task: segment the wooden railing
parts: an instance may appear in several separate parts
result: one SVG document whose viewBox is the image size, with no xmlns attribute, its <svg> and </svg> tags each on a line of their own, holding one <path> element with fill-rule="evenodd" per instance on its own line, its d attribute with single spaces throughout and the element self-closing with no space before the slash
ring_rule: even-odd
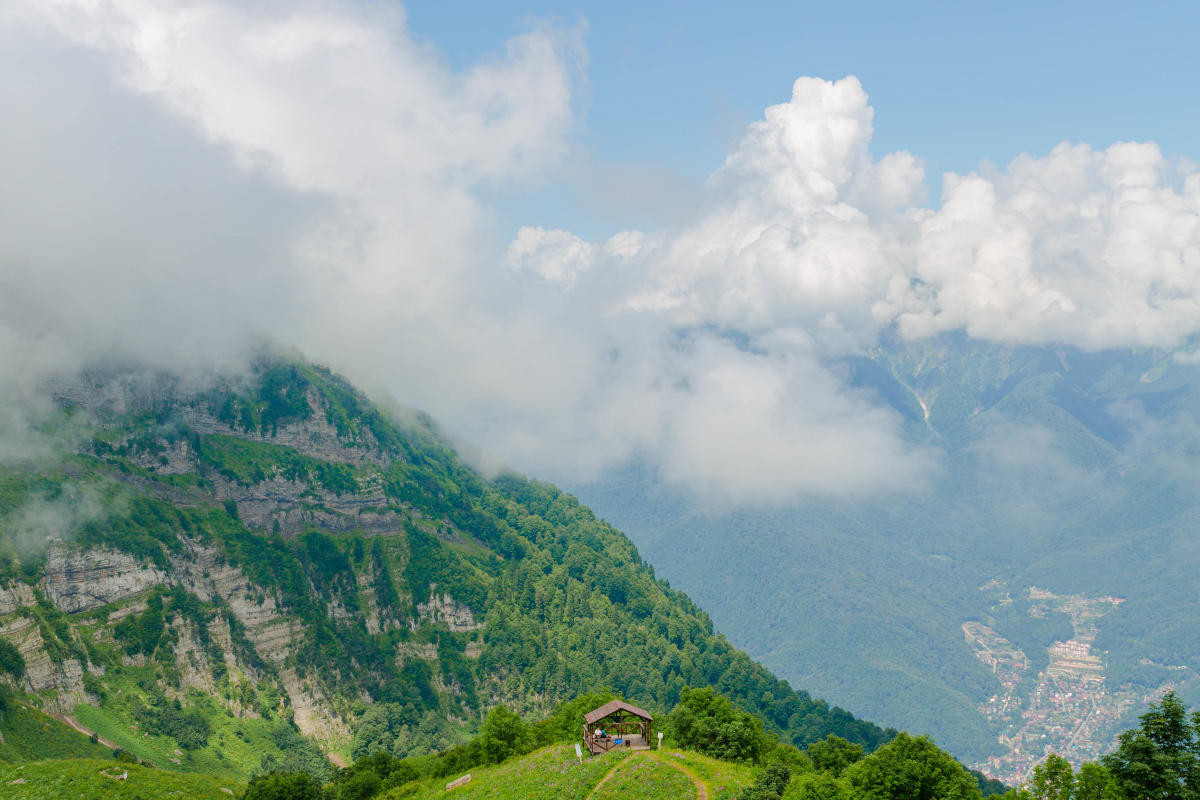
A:
<svg viewBox="0 0 1200 800">
<path fill-rule="evenodd" d="M 641 741 L 640 747 L 650 747 L 650 725 L 645 723 L 639 723 L 637 733 L 623 732 L 618 730 L 615 735 L 596 736 L 592 727 L 586 724 L 582 725 L 582 737 L 584 744 L 592 754 L 610 751 L 615 748 L 629 745 L 630 736 L 637 736 Z"/>
<path fill-rule="evenodd" d="M 603 752 L 607 752 L 617 746 L 614 742 L 614 738 L 610 736 L 595 736 L 593 730 L 586 724 L 583 725 L 582 734 L 584 743 L 591 753 Z"/>
</svg>

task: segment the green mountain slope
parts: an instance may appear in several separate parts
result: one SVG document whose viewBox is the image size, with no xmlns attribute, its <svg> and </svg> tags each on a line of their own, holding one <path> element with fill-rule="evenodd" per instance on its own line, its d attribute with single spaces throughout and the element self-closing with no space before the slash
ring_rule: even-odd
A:
<svg viewBox="0 0 1200 800">
<path fill-rule="evenodd" d="M 43 800 L 47 798 L 71 798 L 81 800 L 155 800 L 169 797 L 178 800 L 225 800 L 240 795 L 244 787 L 236 782 L 225 781 L 211 776 L 188 775 L 131 764 L 99 760 L 65 760 L 61 761 L 42 761 L 18 765 L 0 765 L 0 785 L 3 797 L 13 800 Z"/>
<path fill-rule="evenodd" d="M 430 420 L 412 412 L 386 414 L 329 371 L 292 361 L 264 357 L 246 376 L 206 380 L 201 391 L 171 376 L 110 369 L 59 382 L 53 389 L 61 412 L 43 432 L 58 444 L 55 458 L 0 469 L 0 635 L 18 647 L 28 668 L 16 686 L 45 711 L 67 714 L 105 739 L 158 766 L 239 778 L 273 766 L 328 770 L 323 753 L 339 761 L 380 748 L 405 756 L 460 742 L 497 701 L 531 714 L 593 687 L 610 687 L 656 710 L 670 709 L 685 686 L 715 686 L 800 746 L 833 732 L 873 749 L 890 734 L 790 687 L 713 632 L 712 621 L 685 596 L 658 579 L 628 539 L 559 489 L 511 474 L 486 480 L 459 459 Z"/>
</svg>

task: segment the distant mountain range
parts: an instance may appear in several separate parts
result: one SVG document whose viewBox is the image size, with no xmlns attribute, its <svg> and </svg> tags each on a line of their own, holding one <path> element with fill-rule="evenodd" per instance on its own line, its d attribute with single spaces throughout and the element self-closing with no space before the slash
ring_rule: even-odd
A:
<svg viewBox="0 0 1200 800">
<path fill-rule="evenodd" d="M 779 674 L 870 718 L 912 731 L 927 732 L 965 761 L 1003 750 L 979 706 L 1002 687 L 964 640 L 963 622 L 994 623 L 999 633 L 1043 662 L 1050 642 L 1071 635 L 1067 615 L 1031 618 L 1027 589 L 1118 596 L 1126 601 L 1100 622 L 1094 648 L 1105 653 L 1106 687 L 1149 692 L 1178 683 L 1186 700 L 1200 700 L 1190 669 L 1200 668 L 1200 600 L 1195 593 L 1200 509 L 1200 370 L 1189 351 L 1085 352 L 1070 348 L 1004 346 L 949 335 L 910 343 L 894 337 L 868 353 L 835 364 L 849 383 L 901 415 L 907 440 L 936 452 L 938 467 L 928 473 L 923 491 L 844 499 L 804 498 L 785 506 L 716 510 L 663 481 L 647 466 L 632 467 L 574 491 L 608 521 L 624 529 L 661 573 L 709 609 L 719 630 Z M 1020 612 L 997 607 L 995 595 L 980 588 L 996 578 L 1008 585 Z"/>
</svg>

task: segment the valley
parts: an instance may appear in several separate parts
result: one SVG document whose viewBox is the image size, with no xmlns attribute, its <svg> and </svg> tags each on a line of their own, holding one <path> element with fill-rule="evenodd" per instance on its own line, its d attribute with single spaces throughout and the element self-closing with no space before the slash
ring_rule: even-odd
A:
<svg viewBox="0 0 1200 800">
<path fill-rule="evenodd" d="M 1010 752 L 998 737 L 1016 735 L 1023 712 L 1035 713 L 1025 696 L 1049 666 L 1053 642 L 1073 642 L 1102 663 L 1104 699 L 1093 716 L 1085 705 L 1071 712 L 1110 732 L 1115 696 L 1149 697 L 1174 684 L 1188 703 L 1200 703 L 1200 681 L 1185 677 L 1200 669 L 1200 604 L 1195 597 L 1197 456 L 1200 452 L 1200 372 L 1177 352 L 1154 350 L 1085 352 L 1080 349 L 1000 345 L 949 334 L 921 341 L 887 339 L 869 354 L 842 362 L 856 387 L 886 404 L 903 422 L 907 441 L 937 450 L 939 462 L 917 491 L 887 496 L 832 498 L 807 495 L 775 506 L 722 506 L 693 495 L 644 463 L 573 489 L 592 509 L 627 533 L 662 575 L 697 599 L 732 641 L 787 679 L 866 717 L 902 729 L 929 734 L 967 763 L 981 764 Z M 1013 698 L 986 660 L 964 641 L 963 621 L 981 622 L 998 613 L 1004 624 L 988 625 L 1030 661 Z M 1055 655 L 1061 695 L 1094 695 L 1097 662 L 1069 649 Z M 1119 595 L 1125 602 L 1072 610 L 1071 601 L 1029 598 L 1026 589 L 1043 586 L 1062 598 Z M 999 576 L 1012 588 L 1012 605 L 1000 609 L 995 593 L 978 589 Z M 993 695 L 1011 721 L 984 710 Z M 1074 744 L 1112 736 L 1092 732 Z M 1003 664 L 1009 648 L 991 645 Z M 1033 740 L 1022 736 L 1023 754 Z"/>
<path fill-rule="evenodd" d="M 974 620 L 962 623 L 963 636 L 977 658 L 994 673 L 1002 689 L 979 705 L 980 711 L 995 728 L 1002 752 L 971 765 L 985 774 L 1015 786 L 1028 780 L 1034 767 L 1052 752 L 1064 757 L 1076 767 L 1113 751 L 1119 731 L 1128 725 L 1130 716 L 1186 680 L 1198 677 L 1195 671 L 1184 666 L 1175 671 L 1172 679 L 1152 688 L 1115 685 L 1106 669 L 1105 654 L 1095 649 L 1095 641 L 1104 617 L 1125 602 L 1122 598 L 1081 594 L 1060 595 L 1034 586 L 1022 590 L 1029 604 L 1026 614 L 1037 619 L 1053 613 L 1068 615 L 1074 636 L 1045 646 L 1045 664 L 1039 669 L 1025 652 L 988 625 Z M 1014 602 L 1006 583 L 995 579 L 982 587 L 1001 609 Z"/>
</svg>

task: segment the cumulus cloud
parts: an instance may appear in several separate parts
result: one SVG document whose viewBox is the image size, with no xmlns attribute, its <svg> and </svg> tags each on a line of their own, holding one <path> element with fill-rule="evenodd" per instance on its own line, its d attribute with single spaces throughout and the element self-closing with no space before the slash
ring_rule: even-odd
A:
<svg viewBox="0 0 1200 800">
<path fill-rule="evenodd" d="M 571 145 L 575 97 L 586 57 L 581 30 L 536 24 L 477 64 L 458 71 L 410 30 L 399 7 L 348 2 L 264 3 L 54 0 L 10 6 L 0 18 L 0 96 L 8 112 L 0 137 L 0 175 L 11 190 L 0 195 L 0 367 L 10 386 L 36 386 L 38 377 L 115 354 L 170 365 L 235 361 L 248 336 L 263 332 L 442 419 L 451 430 L 517 467 L 559 479 L 582 480 L 635 457 L 649 460 L 666 479 L 730 500 L 785 500 L 807 492 L 839 494 L 919 488 L 938 458 L 905 442 L 900 418 L 848 386 L 837 359 L 872 347 L 883 327 L 916 337 L 964 327 L 972 336 L 1026 342 L 1061 341 L 1087 348 L 1177 343 L 1196 330 L 1200 176 L 1166 160 L 1153 145 L 1063 146 L 1044 158 L 1022 157 L 1004 170 L 946 177 L 940 208 L 927 209 L 923 163 L 908 152 L 872 157 L 873 111 L 858 80 L 799 79 L 790 97 L 752 124 L 699 194 L 661 230 L 623 232 L 596 243 L 532 222 L 510 242 L 496 241 L 488 198 L 552 174 Z"/>
<path fill-rule="evenodd" d="M 1090 350 L 1120 347 L 1177 346 L 1200 328 L 1200 175 L 1175 172 L 1154 143 L 1118 143 L 1103 151 L 1081 144 L 1063 143 L 1042 159 L 1021 155 L 1002 173 L 946 176 L 941 209 L 921 214 L 912 279 L 876 309 L 882 317 L 895 317 L 905 335 L 917 337 L 960 328 L 979 338 L 1030 343 L 1066 343 Z"/>
<path fill-rule="evenodd" d="M 889 464 L 893 477 L 921 475 L 924 453 L 896 445 L 896 427 L 882 413 L 868 414 L 827 365 L 873 345 L 884 328 L 915 339 L 955 330 L 993 341 L 1035 344 L 1062 343 L 1088 350 L 1128 347 L 1178 347 L 1200 330 L 1200 178 L 1190 161 L 1169 162 L 1154 144 L 1120 143 L 1103 150 L 1064 143 L 1046 157 L 1021 156 L 1004 170 L 987 167 L 969 175 L 946 174 L 939 208 L 923 208 L 926 187 L 921 161 L 905 151 L 874 159 L 869 152 L 874 117 L 865 93 L 854 77 L 834 82 L 801 77 L 789 102 L 768 108 L 709 180 L 703 210 L 682 225 L 642 236 L 618 304 L 628 313 L 691 328 L 707 326 L 735 332 L 750 344 L 732 369 L 711 365 L 720 380 L 699 380 L 693 406 L 681 401 L 658 456 L 669 477 L 734 487 L 750 479 L 746 464 L 762 465 L 782 490 L 887 485 L 869 467 Z M 567 232 L 526 229 L 513 246 L 541 242 L 537 272 L 549 276 L 586 253 L 586 270 L 603 273 L 612 262 Z M 837 471 L 822 473 L 821 438 L 828 432 L 864 472 L 855 480 Z M 801 401 L 770 407 L 781 386 L 796 382 L 810 387 Z M 820 409 L 844 409 L 862 423 L 859 439 Z M 698 418 L 723 420 L 730 436 L 714 435 L 686 422 Z M 763 442 L 746 420 L 760 421 L 777 438 Z M 778 381 L 754 380 L 765 363 L 778 370 Z M 790 462 L 777 454 L 788 449 L 803 454 Z M 799 354 L 788 348 L 801 339 L 808 344 Z"/>
<path fill-rule="evenodd" d="M 523 227 L 507 250 L 506 263 L 512 270 L 526 270 L 544 279 L 570 288 L 574 286 L 580 275 L 588 270 L 600 259 L 628 259 L 638 254 L 643 236 L 635 231 L 618 233 L 599 246 L 593 245 L 566 231 L 560 230 L 546 230 L 540 227 Z"/>
</svg>

